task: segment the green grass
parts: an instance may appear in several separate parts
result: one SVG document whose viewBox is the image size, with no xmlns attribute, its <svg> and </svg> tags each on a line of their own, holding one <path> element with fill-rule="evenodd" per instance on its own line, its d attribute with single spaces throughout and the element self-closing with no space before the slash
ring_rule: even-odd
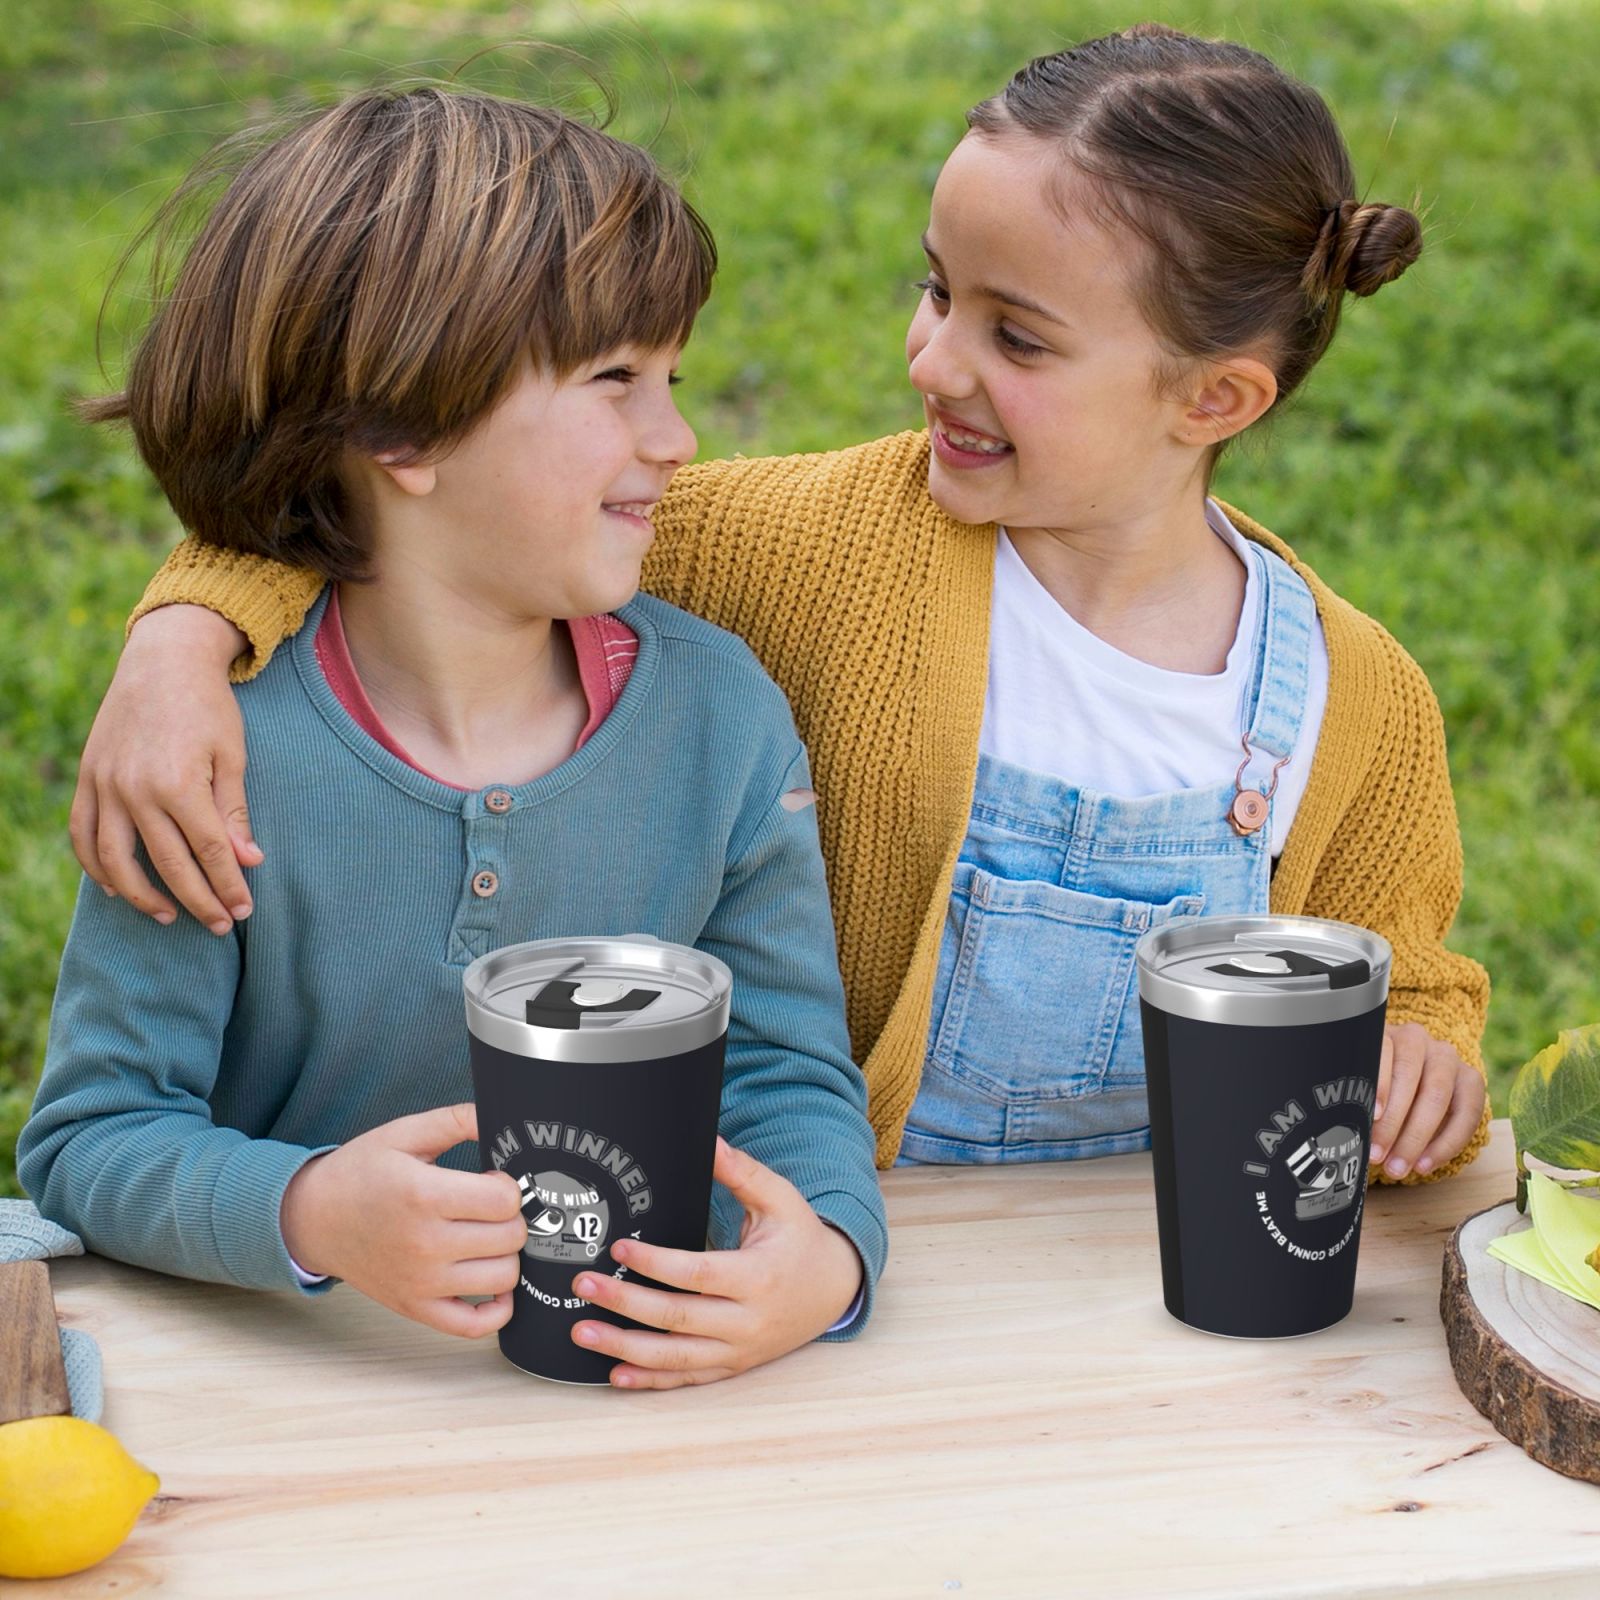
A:
<svg viewBox="0 0 1600 1600">
<path fill-rule="evenodd" d="M 401 73 L 445 71 L 483 44 L 530 36 L 572 44 L 613 79 L 625 104 L 618 131 L 652 140 L 716 228 L 726 266 L 686 362 L 684 401 L 708 454 L 833 447 L 914 423 L 900 347 L 929 187 L 968 107 L 1030 56 L 1138 19 L 1139 9 L 1044 0 L 779 4 L 678 0 L 602 6 L 289 0 L 21 0 L 0 30 L 0 496 L 6 554 L 0 601 L 0 1193 L 14 1184 L 10 1158 L 42 1056 L 53 978 L 77 876 L 64 831 L 77 754 L 114 663 L 122 617 L 176 531 L 124 442 L 70 421 L 69 398 L 102 386 L 93 348 L 97 305 L 111 266 L 139 220 L 211 141 L 291 98 Z M 1600 19 L 1593 4 L 1314 1 L 1149 3 L 1156 16 L 1260 47 L 1329 96 L 1371 196 L 1427 205 L 1428 249 L 1403 282 L 1350 309 L 1335 347 L 1290 412 L 1225 464 L 1217 490 L 1284 535 L 1345 595 L 1386 622 L 1429 671 L 1444 708 L 1468 862 L 1466 896 L 1452 942 L 1487 962 L 1496 983 L 1488 1043 L 1496 1108 L 1504 1113 L 1508 1072 L 1565 1027 L 1600 1019 L 1600 530 L 1594 449 L 1600 435 L 1600 282 L 1589 264 L 1600 225 Z M 468 74 L 484 88 L 593 100 L 571 69 L 502 51 Z M 133 277 L 111 307 L 111 365 L 140 314 Z"/>
</svg>

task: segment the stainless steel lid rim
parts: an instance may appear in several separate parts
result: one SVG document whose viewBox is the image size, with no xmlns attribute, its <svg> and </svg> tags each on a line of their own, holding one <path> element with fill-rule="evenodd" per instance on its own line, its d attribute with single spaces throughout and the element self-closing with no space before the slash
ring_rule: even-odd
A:
<svg viewBox="0 0 1600 1600">
<path fill-rule="evenodd" d="M 622 1065 L 680 1055 L 711 1044 L 727 1030 L 732 976 L 725 964 L 709 953 L 660 941 L 646 934 L 603 938 L 547 939 L 506 946 L 478 958 L 467 967 L 463 980 L 467 1024 L 472 1035 L 485 1044 L 519 1056 L 592 1065 Z M 612 970 L 634 980 L 655 981 L 674 993 L 674 1003 L 690 1007 L 660 1021 L 646 1021 L 642 1012 L 607 1027 L 558 1028 L 533 1025 L 515 1013 L 515 1004 L 531 984 L 543 985 L 558 977 L 580 974 L 592 981 L 595 971 L 610 979 Z"/>
<path fill-rule="evenodd" d="M 1141 998 L 1161 1012 L 1191 1020 L 1234 1026 L 1308 1026 L 1362 1016 L 1386 1003 L 1393 955 L 1387 941 L 1371 930 L 1323 919 L 1280 915 L 1178 917 L 1141 937 L 1136 956 Z M 1367 974 L 1354 983 L 1329 976 L 1329 987 L 1318 987 L 1304 978 L 1272 973 L 1237 973 L 1235 958 L 1270 948 L 1274 943 L 1336 967 L 1343 963 L 1365 963 Z M 1229 973 L 1225 983 L 1216 974 Z M 1187 968 L 1175 976 L 1173 968 Z"/>
<path fill-rule="evenodd" d="M 727 1009 L 694 1019 L 692 1024 L 679 1023 L 623 1031 L 607 1030 L 592 1032 L 545 1029 L 480 1012 L 475 1016 L 469 1006 L 468 1028 L 481 1042 L 511 1054 L 534 1059 L 563 1061 L 594 1066 L 621 1066 L 684 1054 L 714 1042 L 727 1030 Z"/>
<path fill-rule="evenodd" d="M 1299 997 L 1283 996 L 1261 1001 L 1247 1014 L 1232 1012 L 1221 1014 L 1222 1008 L 1209 1006 L 1195 997 L 1205 993 L 1170 984 L 1161 985 L 1154 993 L 1141 982 L 1141 998 L 1167 1015 L 1218 1025 L 1256 1027 L 1304 1027 L 1344 1020 L 1363 1015 L 1385 1002 L 1386 995 L 1377 998 L 1363 997 L 1361 991 L 1335 992 L 1337 1004 L 1308 1016 Z"/>
</svg>

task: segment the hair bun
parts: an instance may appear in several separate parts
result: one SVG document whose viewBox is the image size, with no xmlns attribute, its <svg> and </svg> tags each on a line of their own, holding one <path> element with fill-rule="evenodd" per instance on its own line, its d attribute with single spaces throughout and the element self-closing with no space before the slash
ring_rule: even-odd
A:
<svg viewBox="0 0 1600 1600">
<path fill-rule="evenodd" d="M 1347 290 L 1358 296 L 1368 296 L 1403 273 L 1421 255 L 1422 231 L 1419 219 L 1407 208 L 1346 200 L 1326 213 L 1302 278 L 1306 290 L 1320 301 Z"/>
<path fill-rule="evenodd" d="M 1420 221 L 1412 211 L 1404 207 L 1377 204 L 1358 207 L 1346 226 L 1351 239 L 1346 261 L 1345 287 L 1358 296 L 1367 296 L 1399 276 L 1420 257 L 1423 241 Z"/>
</svg>

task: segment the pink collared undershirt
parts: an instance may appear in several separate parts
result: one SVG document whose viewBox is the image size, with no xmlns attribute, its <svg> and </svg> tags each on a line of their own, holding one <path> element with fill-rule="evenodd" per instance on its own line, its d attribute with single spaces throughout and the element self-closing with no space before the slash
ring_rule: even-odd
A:
<svg viewBox="0 0 1600 1600">
<path fill-rule="evenodd" d="M 581 748 L 615 706 L 627 682 L 638 653 L 638 635 L 613 614 L 572 619 L 567 623 L 589 712 L 574 749 Z M 410 767 L 451 788 L 465 792 L 467 787 L 443 779 L 421 767 L 386 729 L 361 684 L 350 655 L 341 617 L 338 590 L 333 588 L 316 636 L 315 651 L 320 668 L 343 709 L 380 745 Z"/>
</svg>

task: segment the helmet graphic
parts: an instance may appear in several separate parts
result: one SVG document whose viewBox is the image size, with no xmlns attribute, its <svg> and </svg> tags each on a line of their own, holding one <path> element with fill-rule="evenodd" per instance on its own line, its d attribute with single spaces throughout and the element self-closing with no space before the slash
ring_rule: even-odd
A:
<svg viewBox="0 0 1600 1600">
<path fill-rule="evenodd" d="M 518 1177 L 518 1186 L 522 1193 L 522 1208 L 528 1222 L 528 1238 L 522 1250 L 530 1258 L 547 1262 L 584 1264 L 597 1258 L 609 1232 L 609 1205 L 596 1190 L 556 1170 Z"/>
<path fill-rule="evenodd" d="M 1295 1208 L 1297 1218 L 1304 1220 L 1334 1215 L 1346 1209 L 1354 1200 L 1361 1172 L 1362 1158 L 1362 1140 L 1358 1132 L 1341 1124 L 1305 1141 L 1285 1159 L 1299 1187 Z"/>
</svg>

